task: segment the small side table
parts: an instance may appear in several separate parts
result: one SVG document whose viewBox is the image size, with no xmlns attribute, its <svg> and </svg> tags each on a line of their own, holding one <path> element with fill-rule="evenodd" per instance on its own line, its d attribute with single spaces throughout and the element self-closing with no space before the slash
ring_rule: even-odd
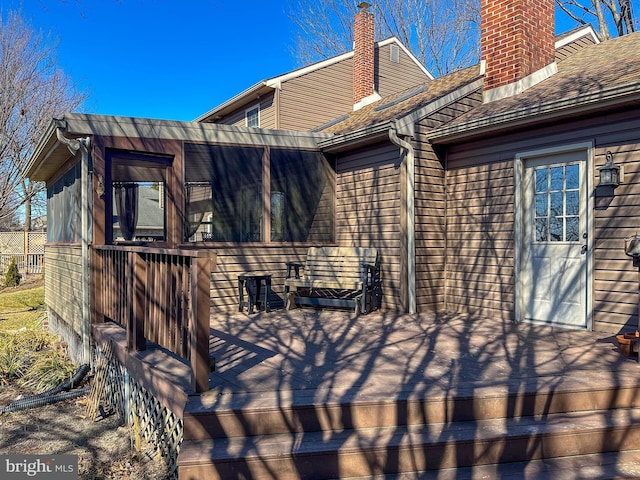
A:
<svg viewBox="0 0 640 480">
<path fill-rule="evenodd" d="M 271 292 L 271 274 L 265 273 L 253 273 L 249 272 L 238 276 L 239 312 L 243 311 L 244 306 L 248 306 L 248 313 L 252 315 L 254 307 L 259 308 L 260 304 L 264 305 L 265 312 L 270 312 L 269 300 L 269 296 Z M 244 301 L 244 294 L 245 288 L 247 293 L 248 301 Z M 261 288 L 264 281 L 264 289 Z"/>
</svg>

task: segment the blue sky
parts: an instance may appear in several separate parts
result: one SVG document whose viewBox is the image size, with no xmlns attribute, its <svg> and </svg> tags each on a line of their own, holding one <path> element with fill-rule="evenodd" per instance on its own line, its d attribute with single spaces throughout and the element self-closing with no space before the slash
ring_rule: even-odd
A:
<svg viewBox="0 0 640 480">
<path fill-rule="evenodd" d="M 58 59 L 61 67 L 90 97 L 83 111 L 89 113 L 183 120 L 192 120 L 259 81 L 297 68 L 291 46 L 295 39 L 295 32 L 286 12 L 288 1 L 276 2 L 245 0 L 2 0 L 2 10 L 19 8 L 34 29 L 50 33 L 58 39 Z"/>
<path fill-rule="evenodd" d="M 198 0 L 2 0 L 2 8 L 18 7 L 34 29 L 49 32 L 58 39 L 58 59 L 61 67 L 90 97 L 85 109 L 89 113 L 183 120 L 192 120 L 220 103 L 261 80 L 293 69 L 297 66 L 288 48 L 293 36 L 283 2 L 260 2 L 252 0 Z"/>
</svg>

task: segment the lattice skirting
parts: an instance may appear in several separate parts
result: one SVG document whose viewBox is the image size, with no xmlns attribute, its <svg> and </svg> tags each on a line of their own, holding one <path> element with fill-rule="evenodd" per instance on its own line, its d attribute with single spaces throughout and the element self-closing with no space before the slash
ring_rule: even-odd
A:
<svg viewBox="0 0 640 480">
<path fill-rule="evenodd" d="M 87 408 L 89 417 L 95 421 L 101 411 L 106 410 L 115 410 L 132 430 L 132 435 L 139 435 L 154 446 L 158 452 L 165 458 L 169 467 L 169 478 L 176 479 L 178 475 L 177 464 L 178 455 L 183 437 L 183 427 L 182 420 L 168 408 L 163 405 L 150 393 L 136 382 L 126 371 L 113 355 L 110 343 L 107 342 L 94 350 L 95 375 L 90 400 Z"/>
</svg>

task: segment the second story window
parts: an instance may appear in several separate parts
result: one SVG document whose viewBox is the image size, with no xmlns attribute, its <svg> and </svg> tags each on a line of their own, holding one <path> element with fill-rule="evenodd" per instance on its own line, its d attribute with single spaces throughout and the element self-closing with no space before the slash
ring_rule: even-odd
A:
<svg viewBox="0 0 640 480">
<path fill-rule="evenodd" d="M 260 127 L 259 112 L 259 105 L 251 108 L 245 111 L 245 122 L 247 127 L 253 127 L 257 128 Z"/>
</svg>

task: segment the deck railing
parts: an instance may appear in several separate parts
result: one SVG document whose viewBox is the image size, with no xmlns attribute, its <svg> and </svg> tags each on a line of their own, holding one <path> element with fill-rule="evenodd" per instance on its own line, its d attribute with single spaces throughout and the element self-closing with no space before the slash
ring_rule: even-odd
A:
<svg viewBox="0 0 640 480">
<path fill-rule="evenodd" d="M 200 392 L 208 390 L 209 368 L 210 276 L 216 261 L 211 252 L 116 245 L 94 247 L 97 254 L 95 278 L 96 288 L 96 317 L 112 320 L 126 329 L 128 347 L 135 351 L 145 350 L 147 341 L 155 343 L 190 362 L 192 374 L 191 382 L 194 390 Z"/>
</svg>

